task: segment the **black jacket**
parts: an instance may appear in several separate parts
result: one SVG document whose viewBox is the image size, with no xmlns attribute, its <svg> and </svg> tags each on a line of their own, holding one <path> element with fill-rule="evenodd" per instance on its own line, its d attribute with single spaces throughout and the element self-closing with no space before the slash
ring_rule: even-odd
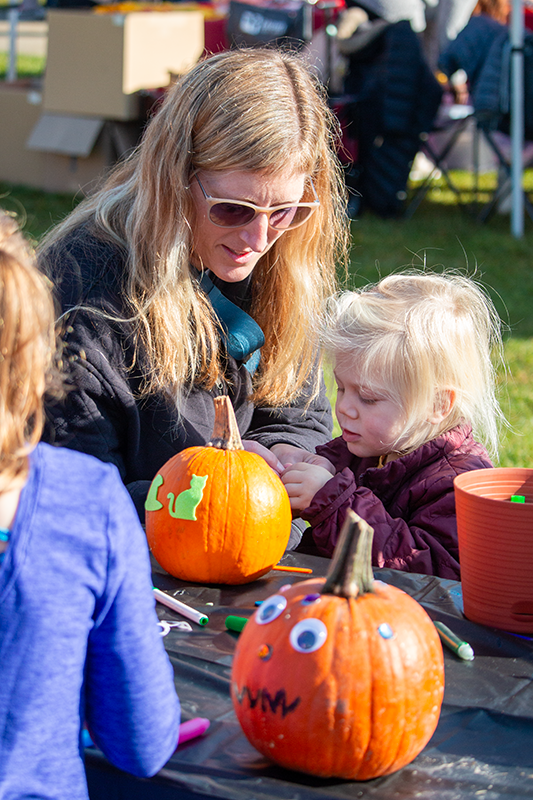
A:
<svg viewBox="0 0 533 800">
<path fill-rule="evenodd" d="M 354 169 L 354 183 L 351 187 L 362 194 L 362 205 L 385 217 L 395 216 L 401 213 L 412 162 L 420 146 L 420 134 L 431 130 L 442 96 L 442 91 L 425 60 L 418 37 L 407 20 L 388 25 L 381 20 L 375 20 L 354 34 L 344 89 L 352 100 L 351 107 L 352 123 L 350 130 L 358 145 L 358 159 Z M 355 48 L 359 37 L 365 45 L 360 49 Z M 372 39 L 369 34 L 374 30 L 375 35 Z"/>
<path fill-rule="evenodd" d="M 121 292 L 125 255 L 119 249 L 96 239 L 81 227 L 41 259 L 43 269 L 54 282 L 63 322 L 65 347 L 63 357 L 72 389 L 61 403 L 49 403 L 47 409 L 48 421 L 44 436 L 45 441 L 88 453 L 117 466 L 142 518 L 144 499 L 151 480 L 168 459 L 186 447 L 205 444 L 211 437 L 214 419 L 213 397 L 222 394 L 230 395 L 242 438 L 258 441 L 268 448 L 277 443 L 289 443 L 310 451 L 331 438 L 332 417 L 323 382 L 319 396 L 307 407 L 308 397 L 304 394 L 293 406 L 280 408 L 255 407 L 248 399 L 252 386 L 250 373 L 245 364 L 227 356 L 226 382 L 211 392 L 195 388 L 184 400 L 180 417 L 172 398 L 160 394 L 138 399 L 146 366 L 142 352 L 134 356 L 134 331 Z M 240 307 L 246 306 L 246 286 L 224 283 L 215 278 L 219 289 Z"/>
</svg>

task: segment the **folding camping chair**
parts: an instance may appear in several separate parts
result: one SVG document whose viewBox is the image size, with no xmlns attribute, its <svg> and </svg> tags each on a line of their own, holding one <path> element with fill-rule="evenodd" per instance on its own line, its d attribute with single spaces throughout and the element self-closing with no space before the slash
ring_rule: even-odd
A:
<svg viewBox="0 0 533 800">
<path fill-rule="evenodd" d="M 495 209 L 498 208 L 511 192 L 511 164 L 509 159 L 505 155 L 500 147 L 495 135 L 496 131 L 489 129 L 485 129 L 478 125 L 478 128 L 496 157 L 498 165 L 500 169 L 500 176 L 497 187 L 489 201 L 483 205 L 476 215 L 478 221 L 483 222 L 487 220 Z M 533 222 L 533 204 L 529 198 L 527 192 L 523 189 L 524 201 L 524 208 Z M 523 166 L 527 167 L 531 165 L 531 160 Z"/>
<path fill-rule="evenodd" d="M 421 184 L 417 187 L 413 196 L 407 204 L 404 213 L 405 218 L 411 218 L 430 189 L 436 178 L 442 176 L 448 187 L 456 197 L 459 205 L 467 207 L 463 199 L 463 193 L 453 180 L 447 162 L 462 135 L 466 131 L 474 116 L 473 109 L 469 106 L 462 106 L 450 115 L 450 107 L 447 114 L 439 114 L 431 131 L 420 133 L 420 150 L 428 159 L 433 166 Z M 445 137 L 439 150 L 434 137 L 434 135 Z M 461 113 L 460 108 L 465 110 Z"/>
<path fill-rule="evenodd" d="M 411 218 L 437 178 L 442 176 L 448 188 L 457 197 L 457 204 L 463 208 L 479 222 L 485 222 L 502 203 L 511 192 L 511 164 L 498 139 L 499 129 L 478 118 L 472 108 L 464 106 L 470 110 L 463 116 L 437 121 L 431 132 L 420 134 L 420 150 L 431 162 L 432 168 L 422 182 L 414 191 L 405 208 L 404 218 Z M 448 163 L 451 159 L 461 137 L 467 130 L 468 126 L 472 126 L 472 145 L 470 159 L 470 166 L 473 178 L 472 188 L 468 190 L 462 189 L 455 183 Z M 480 146 L 484 143 L 488 151 L 495 157 L 495 164 L 498 169 L 498 183 L 489 200 L 483 202 L 481 198 L 488 192 L 480 187 Z M 533 204 L 524 189 L 524 208 L 533 221 Z M 434 134 L 440 135 L 444 134 L 444 139 L 439 148 L 435 141 Z M 531 160 L 526 163 L 525 168 L 531 164 Z"/>
<path fill-rule="evenodd" d="M 406 217 L 412 215 L 429 189 L 437 169 L 440 169 L 448 186 L 456 195 L 460 204 L 472 213 L 479 222 L 485 221 L 509 192 L 511 165 L 498 139 L 500 133 L 508 134 L 510 125 L 510 75 L 511 45 L 508 28 L 484 15 L 473 17 L 441 56 L 438 64 L 448 76 L 458 69 L 464 70 L 468 76 L 472 113 L 465 116 L 464 120 L 456 123 L 454 131 L 441 149 L 431 147 L 431 136 L 427 136 L 421 143 L 421 148 L 435 166 L 428 177 L 416 191 L 406 210 Z M 473 123 L 472 170 L 474 175 L 473 202 L 463 202 L 462 194 L 454 184 L 446 165 L 446 161 L 465 126 Z M 524 41 L 524 101 L 525 139 L 533 141 L 533 34 L 526 34 Z M 481 143 L 485 144 L 496 159 L 496 164 L 504 180 L 500 180 L 489 201 L 484 203 L 480 202 L 479 173 L 479 151 Z M 533 206 L 524 191 L 524 204 L 529 216 L 533 220 Z M 450 130 L 455 126 L 450 121 Z"/>
</svg>

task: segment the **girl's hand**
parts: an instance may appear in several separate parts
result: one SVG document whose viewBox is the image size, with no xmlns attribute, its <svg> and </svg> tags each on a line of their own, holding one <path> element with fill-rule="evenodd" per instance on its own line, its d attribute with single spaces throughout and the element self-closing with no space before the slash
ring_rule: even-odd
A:
<svg viewBox="0 0 533 800">
<path fill-rule="evenodd" d="M 288 494 L 293 511 L 301 511 L 310 505 L 315 495 L 332 477 L 332 472 L 327 468 L 307 462 L 301 462 L 289 466 L 281 473 L 281 479 L 284 484 Z"/>
<path fill-rule="evenodd" d="M 280 443 L 272 446 L 271 452 L 275 454 L 286 468 L 297 463 L 308 463 L 317 466 L 321 466 L 329 471 L 333 476 L 335 473 L 335 469 L 329 460 L 323 457 L 289 444 Z"/>
</svg>

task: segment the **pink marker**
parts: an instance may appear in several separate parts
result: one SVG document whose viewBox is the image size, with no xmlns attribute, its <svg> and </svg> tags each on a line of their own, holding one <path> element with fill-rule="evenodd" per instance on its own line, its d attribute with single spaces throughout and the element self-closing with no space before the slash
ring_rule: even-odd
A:
<svg viewBox="0 0 533 800">
<path fill-rule="evenodd" d="M 179 729 L 179 733 L 178 746 L 189 740 L 200 736 L 206 732 L 210 725 L 210 721 L 205 718 L 197 717 L 180 724 Z"/>
</svg>

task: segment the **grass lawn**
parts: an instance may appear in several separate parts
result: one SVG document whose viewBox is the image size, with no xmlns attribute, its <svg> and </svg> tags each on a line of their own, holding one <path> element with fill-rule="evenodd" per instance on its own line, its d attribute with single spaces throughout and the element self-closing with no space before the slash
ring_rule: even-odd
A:
<svg viewBox="0 0 533 800">
<path fill-rule="evenodd" d="M 501 400 L 504 411 L 512 427 L 503 433 L 499 466 L 533 466 L 533 258 L 531 252 L 533 237 L 533 223 L 526 215 L 524 238 L 516 239 L 510 234 L 510 216 L 495 214 L 484 224 L 477 223 L 470 214 L 456 205 L 454 196 L 442 186 L 431 191 L 411 219 L 384 220 L 367 212 L 351 224 L 353 245 L 347 286 L 359 286 L 406 266 L 453 269 L 462 271 L 482 282 L 490 293 L 505 324 L 505 354 L 509 369 L 506 375 L 501 374 Z M 35 190 L 0 183 L 0 206 L 16 212 L 23 219 L 25 232 L 36 243 L 44 232 L 68 213 L 77 201 L 70 195 L 48 194 Z M 467 174 L 454 173 L 454 178 L 467 189 L 471 177 Z M 533 187 L 533 173 L 526 174 L 526 187 Z M 495 180 L 494 175 L 482 176 L 488 186 Z"/>
<path fill-rule="evenodd" d="M 0 207 L 16 214 L 27 237 L 35 244 L 39 241 L 43 234 L 62 219 L 75 207 L 76 199 L 70 194 L 44 192 L 39 190 L 22 186 L 14 186 L 0 181 Z"/>
<path fill-rule="evenodd" d="M 34 78 L 41 75 L 44 71 L 46 60 L 43 56 L 23 54 L 18 54 L 16 61 L 17 78 Z M 7 52 L 0 52 L 0 80 L 5 80 L 7 76 L 9 59 Z"/>
</svg>

